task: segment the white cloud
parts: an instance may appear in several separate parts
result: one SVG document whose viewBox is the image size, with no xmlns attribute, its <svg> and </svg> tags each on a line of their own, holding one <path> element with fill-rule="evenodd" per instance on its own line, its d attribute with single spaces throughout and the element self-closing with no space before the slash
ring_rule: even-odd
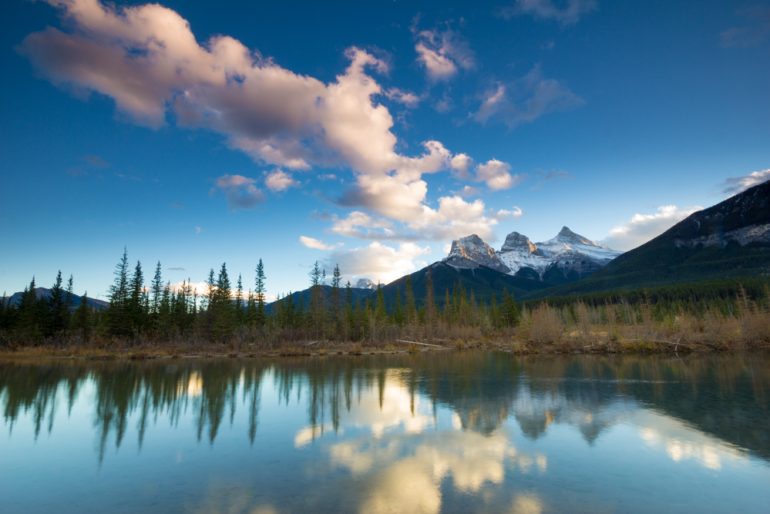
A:
<svg viewBox="0 0 770 514">
<path fill-rule="evenodd" d="M 422 175 L 449 170 L 454 155 L 438 141 L 425 141 L 422 155 L 407 156 L 396 151 L 399 141 L 392 131 L 394 120 L 387 107 L 376 100 L 383 95 L 413 103 L 408 93 L 384 90 L 371 74 L 389 71 L 386 62 L 354 46 L 344 52 L 350 64 L 329 83 L 288 70 L 229 36 L 217 35 L 199 44 L 188 22 L 175 11 L 157 4 L 120 7 L 91 0 L 49 0 L 59 8 L 67 31 L 51 28 L 28 35 L 19 48 L 45 77 L 62 86 L 112 97 L 119 112 L 135 122 L 156 128 L 171 120 L 180 127 L 208 129 L 223 135 L 230 147 L 248 154 L 257 162 L 276 165 L 286 170 L 306 170 L 315 167 L 348 166 L 355 174 L 354 186 L 340 201 L 343 205 L 362 207 L 377 215 L 406 225 L 411 230 L 425 230 L 428 237 L 453 233 L 458 225 L 481 226 L 488 234 L 492 220 L 475 201 L 470 212 L 478 217 L 457 221 L 442 213 L 442 205 L 453 205 L 454 197 L 439 197 L 437 209 L 427 203 L 428 186 Z M 470 69 L 474 64 L 473 55 L 464 40 L 451 30 L 422 31 L 415 36 L 420 44 L 451 62 L 455 68 Z M 252 178 L 226 175 L 217 184 L 233 207 L 252 207 L 263 197 Z"/>
<path fill-rule="evenodd" d="M 703 208 L 700 207 L 680 208 L 674 205 L 660 206 L 654 214 L 636 214 L 627 222 L 612 228 L 609 234 L 601 243 L 611 248 L 625 251 L 635 248 L 661 234 L 671 227 L 691 214 Z"/>
<path fill-rule="evenodd" d="M 519 206 L 515 206 L 510 210 L 505 209 L 501 209 L 496 212 L 495 217 L 499 220 L 512 218 L 517 220 L 523 216 L 523 211 Z"/>
<path fill-rule="evenodd" d="M 253 207 L 264 200 L 264 194 L 254 185 L 256 181 L 254 179 L 240 175 L 224 175 L 217 178 L 215 183 L 215 187 L 224 193 L 230 206 L 234 208 L 249 208 Z"/>
<path fill-rule="evenodd" d="M 322 250 L 332 250 L 337 246 L 327 244 L 320 240 L 307 236 L 301 235 L 299 238 L 299 242 L 306 247 L 311 249 Z"/>
<path fill-rule="evenodd" d="M 583 105 L 584 101 L 557 80 L 545 78 L 539 66 L 536 66 L 524 76 L 509 83 L 500 82 L 485 92 L 482 96 L 482 103 L 473 116 L 474 120 L 480 123 L 485 123 L 491 120 L 499 120 L 510 128 L 532 122 L 545 115 L 554 112 L 569 110 Z"/>
<path fill-rule="evenodd" d="M 465 180 L 470 179 L 470 169 L 474 161 L 467 155 L 463 153 L 458 153 L 451 158 L 450 166 L 453 173 L 457 178 Z"/>
<path fill-rule="evenodd" d="M 298 182 L 292 178 L 293 177 L 280 169 L 276 169 L 268 174 L 265 179 L 265 186 L 272 191 L 277 192 L 284 191 L 290 188 L 298 185 Z"/>
<path fill-rule="evenodd" d="M 384 93 L 386 97 L 407 107 L 413 108 L 417 106 L 421 100 L 419 96 L 411 92 L 402 90 L 398 88 L 393 87 L 388 89 Z"/>
<path fill-rule="evenodd" d="M 509 189 L 519 184 L 525 178 L 521 175 L 511 175 L 509 165 L 496 159 L 492 159 L 484 163 L 478 165 L 476 169 L 476 180 L 485 182 L 487 186 L 492 190 L 498 190 Z"/>
<path fill-rule="evenodd" d="M 513 4 L 502 9 L 501 14 L 507 18 L 520 15 L 529 15 L 540 19 L 549 20 L 553 20 L 563 25 L 568 25 L 576 23 L 583 15 L 593 11 L 597 8 L 597 0 L 568 0 L 559 2 L 552 0 L 516 0 Z"/>
<path fill-rule="evenodd" d="M 434 81 L 441 81 L 450 79 L 461 69 L 469 70 L 475 67 L 475 57 L 467 42 L 457 33 L 451 29 L 441 30 L 423 30 L 416 33 L 415 49 L 417 53 L 417 60 L 424 68 L 429 78 Z"/>
<path fill-rule="evenodd" d="M 726 179 L 723 185 L 723 192 L 731 196 L 739 193 L 754 186 L 762 183 L 770 179 L 770 169 L 755 171 L 740 177 L 733 177 Z"/>
<path fill-rule="evenodd" d="M 327 260 L 327 267 L 331 268 L 336 264 L 338 264 L 344 277 L 352 282 L 356 279 L 364 277 L 386 284 L 427 264 L 419 258 L 431 252 L 429 247 L 422 247 L 410 242 L 402 243 L 394 247 L 377 242 L 372 242 L 367 246 L 345 250 L 339 250 L 332 253 Z"/>
<path fill-rule="evenodd" d="M 348 237 L 364 239 L 393 239 L 398 237 L 393 229 L 393 223 L 383 218 L 376 218 L 360 211 L 352 211 L 345 218 L 334 217 L 331 229 L 334 233 Z"/>
</svg>

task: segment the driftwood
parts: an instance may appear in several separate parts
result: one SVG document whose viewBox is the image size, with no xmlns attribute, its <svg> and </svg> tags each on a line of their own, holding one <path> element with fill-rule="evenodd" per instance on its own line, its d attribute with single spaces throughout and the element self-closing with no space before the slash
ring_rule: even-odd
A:
<svg viewBox="0 0 770 514">
<path fill-rule="evenodd" d="M 396 339 L 396 342 L 411 344 L 429 347 L 436 348 L 445 349 L 446 347 L 444 346 L 426 343 L 407 340 L 401 339 Z"/>
<path fill-rule="evenodd" d="M 306 342 L 306 346 L 311 346 L 316 344 L 322 341 L 318 340 L 314 340 L 316 341 L 311 341 L 307 343 Z"/>
</svg>

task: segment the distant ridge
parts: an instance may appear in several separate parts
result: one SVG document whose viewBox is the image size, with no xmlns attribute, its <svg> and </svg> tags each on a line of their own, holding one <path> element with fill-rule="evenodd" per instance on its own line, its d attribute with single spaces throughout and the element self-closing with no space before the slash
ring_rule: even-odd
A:
<svg viewBox="0 0 770 514">
<path fill-rule="evenodd" d="M 633 250 L 627 252 L 608 264 L 604 269 L 578 282 L 538 292 L 540 296 L 551 295 L 578 294 L 615 289 L 628 289 L 711 280 L 770 277 L 770 181 L 746 190 L 711 207 L 694 213 L 659 236 Z"/>
<path fill-rule="evenodd" d="M 22 292 L 16 292 L 10 296 L 0 297 L 0 302 L 2 302 L 8 306 L 18 307 L 24 293 Z M 89 306 L 97 310 L 101 310 L 105 309 L 109 306 L 109 302 L 88 297 L 87 301 Z M 43 287 L 35 288 L 35 295 L 38 300 L 49 299 L 51 295 L 51 290 Z M 72 294 L 72 300 L 71 309 L 75 309 L 80 306 L 82 299 L 80 295 Z"/>
</svg>

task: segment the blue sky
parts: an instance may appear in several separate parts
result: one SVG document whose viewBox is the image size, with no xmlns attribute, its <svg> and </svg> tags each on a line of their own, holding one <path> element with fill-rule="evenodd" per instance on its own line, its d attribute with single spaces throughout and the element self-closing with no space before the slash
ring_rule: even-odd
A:
<svg viewBox="0 0 770 514">
<path fill-rule="evenodd" d="M 47 2 L 3 2 L 0 53 L 4 75 L 1 98 L 0 291 L 20 291 L 34 274 L 43 286 L 52 282 L 57 270 L 74 274 L 77 291 L 104 298 L 124 245 L 132 261 L 141 260 L 148 275 L 160 259 L 166 280 L 200 282 L 223 261 L 251 287 L 257 258 L 264 259 L 271 294 L 306 288 L 311 263 L 340 264 L 346 278 L 367 277 L 385 282 L 441 258 L 450 239 L 476 232 L 496 247 L 514 229 L 537 241 L 552 237 L 563 226 L 624 251 L 658 234 L 696 208 L 719 202 L 732 190 L 770 176 L 770 2 L 687 1 L 526 0 L 488 3 L 440 2 L 273 3 L 225 2 L 100 3 L 95 0 L 54 0 Z"/>
</svg>

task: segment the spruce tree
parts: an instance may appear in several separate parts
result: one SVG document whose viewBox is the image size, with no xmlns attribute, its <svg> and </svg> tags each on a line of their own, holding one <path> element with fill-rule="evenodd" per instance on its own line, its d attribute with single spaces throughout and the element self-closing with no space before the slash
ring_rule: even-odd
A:
<svg viewBox="0 0 770 514">
<path fill-rule="evenodd" d="M 38 340 L 42 336 L 41 323 L 41 311 L 35 290 L 36 286 L 35 278 L 33 277 L 29 285 L 24 291 L 19 304 L 18 313 L 18 327 L 21 334 L 22 338 L 33 342 Z"/>
<path fill-rule="evenodd" d="M 341 314 L 341 293 L 340 289 L 341 279 L 341 272 L 338 264 L 336 264 L 333 270 L 332 281 L 331 302 L 332 320 L 334 327 L 335 335 L 339 335 L 342 315 Z"/>
<path fill-rule="evenodd" d="M 88 304 L 89 300 L 86 291 L 81 297 L 80 303 L 73 316 L 72 323 L 73 329 L 79 333 L 82 342 L 86 343 L 90 340 L 91 334 L 91 310 Z"/>
<path fill-rule="evenodd" d="M 152 302 L 151 305 L 151 311 L 155 316 L 159 312 L 160 304 L 162 297 L 163 289 L 162 272 L 161 263 L 159 260 L 156 265 L 155 273 L 151 285 Z"/>
<path fill-rule="evenodd" d="M 128 266 L 127 250 L 124 247 L 124 252 L 115 270 L 115 278 L 109 294 L 110 303 L 107 313 L 108 323 L 110 332 L 114 335 L 129 335 L 131 332 L 131 325 L 130 314 L 128 310 L 129 296 L 129 289 Z"/>
<path fill-rule="evenodd" d="M 64 323 L 65 329 L 69 327 L 69 323 L 71 322 L 72 313 L 74 312 L 74 279 L 71 273 L 68 278 L 67 284 L 65 289 L 64 302 Z"/>
<path fill-rule="evenodd" d="M 266 318 L 265 313 L 266 277 L 262 260 L 260 257 L 257 265 L 255 282 L 256 316 L 255 320 L 256 322 L 256 326 L 260 329 L 264 327 Z"/>
<path fill-rule="evenodd" d="M 511 295 L 506 288 L 503 293 L 502 310 L 502 316 L 505 326 L 514 327 L 519 324 L 520 314 L 518 306 L 512 294 Z"/>
<path fill-rule="evenodd" d="M 324 318 L 323 291 L 321 286 L 322 276 L 322 271 L 318 262 L 316 260 L 310 273 L 311 283 L 311 303 L 310 310 L 311 320 L 316 337 L 320 337 L 323 333 Z"/>
<path fill-rule="evenodd" d="M 131 332 L 135 336 L 143 330 L 145 323 L 145 303 L 144 280 L 141 262 L 137 261 L 135 268 L 130 281 L 130 289 L 128 305 L 128 310 L 130 318 Z"/>
<path fill-rule="evenodd" d="M 65 291 L 62 286 L 62 276 L 61 271 L 58 271 L 57 276 L 53 285 L 50 290 L 50 295 L 48 299 L 48 328 L 45 335 L 59 335 L 64 329 L 66 325 L 66 313 L 67 307 L 65 301 Z"/>
<path fill-rule="evenodd" d="M 235 300 L 235 319 L 237 324 L 241 325 L 244 318 L 243 292 L 242 277 L 240 272 L 237 281 L 236 293 Z"/>
<path fill-rule="evenodd" d="M 425 321 L 428 326 L 433 326 L 436 316 L 436 312 L 432 274 L 430 270 L 427 270 L 425 278 L 425 303 L 424 307 L 425 313 Z"/>
</svg>

